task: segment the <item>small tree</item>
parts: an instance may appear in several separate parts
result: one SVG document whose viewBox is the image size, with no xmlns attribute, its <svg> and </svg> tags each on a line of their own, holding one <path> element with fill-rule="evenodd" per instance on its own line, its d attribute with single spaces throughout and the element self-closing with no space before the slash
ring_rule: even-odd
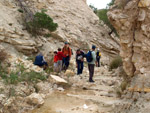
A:
<svg viewBox="0 0 150 113">
<path fill-rule="evenodd" d="M 99 10 L 97 14 L 100 20 L 102 20 L 111 30 L 109 33 L 110 36 L 113 32 L 118 36 L 118 35 L 115 28 L 113 27 L 109 20 L 107 15 L 108 9 L 102 9 L 100 10 Z"/>
<path fill-rule="evenodd" d="M 116 0 L 110 0 L 112 1 L 108 4 L 106 5 L 109 7 L 113 5 L 114 5 L 115 1 Z"/>
<path fill-rule="evenodd" d="M 93 11 L 96 15 L 97 14 L 97 10 L 98 12 L 97 7 L 96 9 L 93 5 L 89 5 L 89 6 Z"/>
<path fill-rule="evenodd" d="M 26 22 L 27 28 L 27 30 L 34 35 L 41 33 L 39 32 L 42 31 L 43 29 L 47 29 L 52 32 L 56 30 L 58 26 L 58 24 L 53 22 L 53 20 L 50 16 L 45 13 L 47 11 L 45 10 L 40 11 L 42 12 L 37 12 L 34 16 L 33 20 L 27 23 Z"/>
</svg>

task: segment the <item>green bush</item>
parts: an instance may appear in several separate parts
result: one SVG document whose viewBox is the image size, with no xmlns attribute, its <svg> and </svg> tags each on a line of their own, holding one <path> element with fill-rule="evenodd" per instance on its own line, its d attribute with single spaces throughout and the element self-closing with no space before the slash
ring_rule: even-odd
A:
<svg viewBox="0 0 150 113">
<path fill-rule="evenodd" d="M 45 34 L 44 37 L 46 38 L 51 37 L 51 34 L 47 33 L 49 34 Z"/>
<path fill-rule="evenodd" d="M 109 68 L 110 70 L 115 69 L 121 66 L 122 66 L 123 62 L 122 64 L 122 60 L 120 56 L 119 56 L 114 59 L 112 61 L 109 66 Z"/>
<path fill-rule="evenodd" d="M 114 5 L 115 0 L 110 0 L 112 1 L 108 4 L 106 5 L 109 7 L 113 5 Z"/>
<path fill-rule="evenodd" d="M 23 81 L 28 82 L 38 82 L 40 80 L 44 81 L 45 79 L 46 81 L 47 76 L 42 73 L 34 72 L 36 71 L 27 72 L 23 65 L 19 65 L 17 66 L 17 70 L 16 72 L 12 72 L 9 74 L 4 70 L 7 70 L 0 67 L 0 74 L 1 78 L 5 81 L 6 84 L 16 84 Z"/>
<path fill-rule="evenodd" d="M 34 71 L 30 71 L 32 72 L 26 73 L 27 79 L 27 81 L 34 82 L 38 82 L 38 80 L 43 80 L 41 81 L 46 80 L 46 76 L 45 76 L 41 73 L 39 73 Z"/>
<path fill-rule="evenodd" d="M 22 9 L 18 9 L 18 12 L 23 13 L 23 10 Z"/>
<path fill-rule="evenodd" d="M 93 6 L 94 5 L 89 5 L 89 6 L 93 11 L 96 15 L 98 10 L 98 9 Z"/>
<path fill-rule="evenodd" d="M 53 22 L 53 20 L 50 16 L 45 13 L 47 11 L 43 10 L 41 12 L 37 12 L 34 16 L 33 20 L 27 23 L 26 22 L 27 30 L 34 35 L 36 35 L 40 33 L 40 31 L 43 31 L 41 30 L 46 29 L 52 32 L 56 30 L 58 26 L 58 24 Z"/>
<path fill-rule="evenodd" d="M 111 32 L 109 33 L 110 35 L 113 31 L 118 37 L 117 31 L 116 30 L 110 22 L 107 15 L 108 9 L 103 9 L 99 10 L 97 14 L 100 20 L 102 20 L 104 23 L 105 24 L 111 29 Z"/>
</svg>

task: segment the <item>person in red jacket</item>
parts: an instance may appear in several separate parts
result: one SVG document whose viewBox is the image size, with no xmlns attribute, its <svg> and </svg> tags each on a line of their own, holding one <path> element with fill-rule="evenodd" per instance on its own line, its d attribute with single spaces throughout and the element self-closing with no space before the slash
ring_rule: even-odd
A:
<svg viewBox="0 0 150 113">
<path fill-rule="evenodd" d="M 58 48 L 57 56 L 58 58 L 58 62 L 57 63 L 58 67 L 58 71 L 61 72 L 62 68 L 63 59 L 65 56 L 64 57 L 62 50 L 61 52 L 61 48 Z"/>
<path fill-rule="evenodd" d="M 69 43 L 67 42 L 65 42 L 65 45 L 62 50 L 64 56 L 63 61 L 63 69 L 66 70 L 68 69 L 71 57 L 72 53 L 70 46 L 69 48 Z"/>
<path fill-rule="evenodd" d="M 54 51 L 54 72 L 58 72 L 58 60 L 57 51 Z"/>
</svg>

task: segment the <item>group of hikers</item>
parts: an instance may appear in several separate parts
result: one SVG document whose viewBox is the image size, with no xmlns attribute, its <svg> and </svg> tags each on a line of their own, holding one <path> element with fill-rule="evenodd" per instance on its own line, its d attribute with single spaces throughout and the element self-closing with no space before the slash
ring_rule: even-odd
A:
<svg viewBox="0 0 150 113">
<path fill-rule="evenodd" d="M 84 59 L 85 57 L 88 63 L 89 77 L 89 82 L 94 82 L 93 77 L 94 73 L 94 69 L 95 65 L 98 67 L 100 67 L 100 63 L 101 53 L 99 49 L 98 48 L 96 53 L 96 47 L 97 46 L 93 45 L 91 50 L 86 53 L 82 50 L 81 49 L 77 49 L 76 54 L 76 59 L 77 75 L 83 74 L 82 73 L 84 68 Z M 54 71 L 57 72 L 61 72 L 62 70 L 66 71 L 68 69 L 70 62 L 71 57 L 73 54 L 72 50 L 69 46 L 69 43 L 67 42 L 63 43 L 65 44 L 63 48 L 58 48 L 58 50 L 56 51 L 54 51 L 54 56 L 53 60 L 54 64 Z M 34 64 L 44 68 L 45 70 L 48 66 L 48 65 L 44 58 L 43 54 L 41 53 L 37 55 L 35 59 Z"/>
</svg>

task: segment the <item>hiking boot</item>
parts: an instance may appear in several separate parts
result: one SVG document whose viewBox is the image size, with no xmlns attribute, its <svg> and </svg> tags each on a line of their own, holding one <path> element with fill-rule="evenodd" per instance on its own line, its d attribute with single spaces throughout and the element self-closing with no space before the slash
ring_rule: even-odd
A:
<svg viewBox="0 0 150 113">
<path fill-rule="evenodd" d="M 94 83 L 96 81 L 90 80 L 89 81 L 89 82 Z"/>
</svg>

